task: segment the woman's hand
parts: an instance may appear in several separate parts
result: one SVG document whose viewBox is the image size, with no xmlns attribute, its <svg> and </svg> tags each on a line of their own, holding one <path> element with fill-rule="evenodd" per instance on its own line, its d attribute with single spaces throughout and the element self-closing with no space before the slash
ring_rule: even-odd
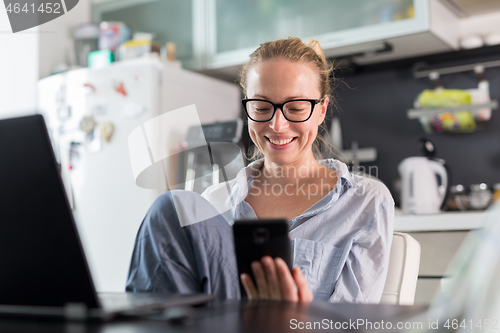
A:
<svg viewBox="0 0 500 333">
<path fill-rule="evenodd" d="M 311 302 L 313 299 L 313 295 L 309 288 L 306 280 L 299 267 L 293 268 L 293 277 L 285 262 L 280 258 L 273 259 L 269 256 L 263 256 L 260 261 L 254 261 L 251 266 L 253 274 L 255 278 L 257 286 L 256 286 L 249 275 L 244 273 L 240 277 L 241 281 L 250 300 L 262 299 L 271 300 L 279 300 L 295 302 Z"/>
</svg>

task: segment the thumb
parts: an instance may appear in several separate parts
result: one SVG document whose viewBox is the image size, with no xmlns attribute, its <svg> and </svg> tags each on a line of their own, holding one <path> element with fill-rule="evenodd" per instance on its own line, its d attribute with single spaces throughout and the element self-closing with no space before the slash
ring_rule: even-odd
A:
<svg viewBox="0 0 500 333">
<path fill-rule="evenodd" d="M 311 292 L 306 279 L 302 273 L 300 267 L 296 266 L 298 267 L 294 267 L 293 272 L 293 276 L 298 289 L 298 294 L 300 303 L 301 302 L 312 302 L 314 296 L 313 296 L 312 292 Z"/>
</svg>

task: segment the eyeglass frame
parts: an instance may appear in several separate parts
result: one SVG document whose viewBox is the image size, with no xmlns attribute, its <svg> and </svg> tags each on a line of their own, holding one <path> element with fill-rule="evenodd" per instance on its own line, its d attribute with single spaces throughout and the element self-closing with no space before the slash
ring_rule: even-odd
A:
<svg viewBox="0 0 500 333">
<path fill-rule="evenodd" d="M 277 109 L 280 109 L 284 117 L 287 121 L 297 123 L 304 122 L 310 119 L 316 105 L 324 101 L 325 97 L 317 100 L 315 99 L 296 99 L 285 101 L 284 103 L 278 104 L 273 103 L 267 100 L 261 99 L 242 99 L 241 101 L 243 105 L 244 110 L 246 114 L 249 119 L 255 122 L 267 122 L 272 120 L 276 113 Z M 298 101 L 306 101 L 311 103 L 311 111 L 308 117 L 304 120 L 297 121 L 288 119 L 283 109 L 284 105 L 290 102 L 296 102 Z M 252 101 L 257 101 L 266 102 L 272 105 L 274 110 L 272 116 L 267 120 L 255 120 L 251 118 L 247 110 L 246 104 Z"/>
</svg>

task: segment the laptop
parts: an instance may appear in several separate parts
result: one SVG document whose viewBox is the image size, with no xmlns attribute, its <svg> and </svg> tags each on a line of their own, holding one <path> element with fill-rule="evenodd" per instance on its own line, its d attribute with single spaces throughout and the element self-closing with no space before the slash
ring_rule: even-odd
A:
<svg viewBox="0 0 500 333">
<path fill-rule="evenodd" d="M 62 317 L 78 319 L 97 318 L 104 319 L 111 318 L 118 314 L 144 314 L 150 311 L 160 311 L 168 307 L 201 304 L 212 300 L 213 296 L 204 294 L 182 295 L 178 294 L 172 295 L 122 293 L 97 295 L 75 222 L 60 175 L 45 123 L 41 114 L 0 120 L 0 315 L 33 315 Z"/>
</svg>

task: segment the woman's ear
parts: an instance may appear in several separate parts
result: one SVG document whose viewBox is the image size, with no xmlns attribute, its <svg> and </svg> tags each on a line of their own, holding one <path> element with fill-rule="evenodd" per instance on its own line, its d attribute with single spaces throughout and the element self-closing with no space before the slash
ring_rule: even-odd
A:
<svg viewBox="0 0 500 333">
<path fill-rule="evenodd" d="M 324 97 L 323 101 L 320 105 L 321 109 L 319 118 L 318 119 L 318 126 L 322 124 L 325 119 L 328 106 L 329 101 L 329 97 Z"/>
</svg>

